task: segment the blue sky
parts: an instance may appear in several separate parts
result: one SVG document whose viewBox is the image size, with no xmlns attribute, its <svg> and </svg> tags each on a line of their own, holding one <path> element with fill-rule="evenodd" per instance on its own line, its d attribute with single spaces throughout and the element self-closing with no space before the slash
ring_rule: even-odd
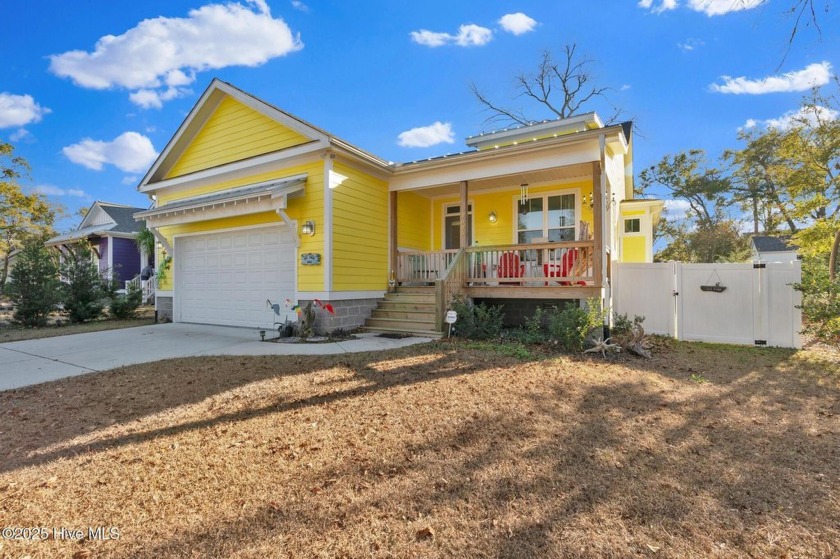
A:
<svg viewBox="0 0 840 559">
<path fill-rule="evenodd" d="M 565 44 L 577 43 L 578 52 L 595 61 L 590 68 L 598 84 L 611 87 L 608 100 L 637 122 L 635 161 L 637 171 L 670 153 L 700 147 L 715 157 L 725 148 L 737 146 L 736 135 L 740 127 L 776 125 L 797 106 L 811 84 L 825 82 L 840 66 L 840 21 L 836 10 L 821 15 L 822 36 L 811 27 L 803 28 L 786 57 L 787 39 L 794 19 L 785 13 L 794 0 L 605 0 L 589 2 L 550 0 L 441 2 L 240 0 L 224 3 L 211 0 L 148 0 L 137 3 L 90 0 L 81 4 L 47 0 L 35 3 L 15 2 L 3 7 L 4 31 L 0 38 L 0 139 L 12 143 L 33 167 L 26 189 L 39 189 L 71 212 L 97 199 L 146 207 L 150 201 L 136 192 L 137 182 L 214 76 L 223 79 L 390 161 L 408 161 L 465 150 L 464 137 L 494 128 L 469 90 L 471 82 L 497 103 L 522 107 L 512 83 L 516 74 L 533 70 L 546 48 L 560 55 Z M 523 105 L 530 117 L 539 119 L 551 116 L 536 106 Z M 612 106 L 597 102 L 591 108 L 608 117 Z M 64 229 L 78 220 L 64 220 Z"/>
</svg>

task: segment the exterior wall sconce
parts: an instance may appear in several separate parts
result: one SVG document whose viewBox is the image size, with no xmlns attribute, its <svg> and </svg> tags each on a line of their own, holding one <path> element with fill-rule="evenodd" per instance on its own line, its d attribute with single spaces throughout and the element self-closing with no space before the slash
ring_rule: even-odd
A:
<svg viewBox="0 0 840 559">
<path fill-rule="evenodd" d="M 491 211 L 488 216 L 488 219 L 490 223 L 496 223 L 497 221 L 497 215 L 495 211 Z"/>
<path fill-rule="evenodd" d="M 315 232 L 315 222 L 312 220 L 308 220 L 304 222 L 301 228 L 301 233 L 310 236 L 314 236 Z"/>
</svg>

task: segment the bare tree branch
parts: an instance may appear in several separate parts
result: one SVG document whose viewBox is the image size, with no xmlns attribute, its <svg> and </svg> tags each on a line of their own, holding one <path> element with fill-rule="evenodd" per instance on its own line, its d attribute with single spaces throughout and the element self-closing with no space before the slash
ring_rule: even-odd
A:
<svg viewBox="0 0 840 559">
<path fill-rule="evenodd" d="M 578 113 L 597 98 L 606 99 L 606 94 L 611 88 L 590 85 L 593 79 L 588 67 L 593 61 L 585 57 L 579 57 L 576 52 L 576 44 L 564 46 L 564 56 L 561 62 L 555 63 L 552 52 L 548 50 L 544 51 L 534 73 L 520 73 L 514 80 L 518 93 L 517 97 L 524 97 L 541 105 L 558 118 L 567 118 Z M 482 94 L 475 84 L 471 84 L 471 90 L 479 103 L 491 114 L 484 122 L 502 122 L 524 125 L 542 119 L 536 118 L 529 118 L 522 112 L 493 103 L 486 95 Z M 616 122 L 622 111 L 618 108 L 608 123 Z"/>
</svg>

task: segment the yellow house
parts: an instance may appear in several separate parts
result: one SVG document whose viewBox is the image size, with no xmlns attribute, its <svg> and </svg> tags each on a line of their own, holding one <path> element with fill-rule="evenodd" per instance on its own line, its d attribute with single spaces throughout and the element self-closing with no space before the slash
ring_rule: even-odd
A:
<svg viewBox="0 0 840 559">
<path fill-rule="evenodd" d="M 609 304 L 612 261 L 652 261 L 652 230 L 663 204 L 656 200 L 633 200 L 632 124 L 606 125 L 593 113 L 470 137 L 468 152 L 401 164 L 385 161 L 222 81 L 213 80 L 137 188 L 153 200 L 153 207 L 134 216 L 146 222 L 159 241 L 158 262 L 169 266 L 156 298 L 158 313 L 177 321 L 266 328 L 286 318 L 294 319 L 293 306 L 316 300 L 332 305 L 335 314 L 319 313 L 320 329 L 352 328 L 365 324 L 370 328 L 419 332 L 441 331 L 444 312 L 455 295 L 504 301 L 513 315 L 537 303 L 598 298 Z M 269 306 L 279 304 L 280 316 Z"/>
</svg>

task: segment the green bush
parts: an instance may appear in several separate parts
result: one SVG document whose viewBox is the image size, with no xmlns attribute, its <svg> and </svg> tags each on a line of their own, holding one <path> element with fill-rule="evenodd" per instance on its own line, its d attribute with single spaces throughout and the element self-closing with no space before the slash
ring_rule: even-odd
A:
<svg viewBox="0 0 840 559">
<path fill-rule="evenodd" d="M 15 305 L 14 321 L 28 327 L 41 327 L 46 325 L 49 314 L 54 310 L 59 302 L 60 284 L 58 280 L 58 264 L 56 256 L 53 252 L 43 246 L 40 240 L 33 240 L 25 245 L 19 255 L 15 266 L 11 274 L 11 281 L 6 287 L 7 292 Z"/>
<path fill-rule="evenodd" d="M 528 344 L 538 344 L 548 341 L 548 332 L 544 324 L 546 314 L 541 307 L 537 307 L 534 314 L 526 320 L 525 324 L 517 331 L 514 337 L 523 343 Z"/>
<path fill-rule="evenodd" d="M 600 302 L 595 299 L 589 299 L 585 306 L 569 305 L 561 309 L 556 307 L 549 313 L 549 334 L 552 340 L 556 342 L 559 348 L 565 351 L 576 352 L 582 351 L 585 347 L 587 335 L 594 328 L 602 327 L 604 322 L 603 313 L 601 309 Z"/>
<path fill-rule="evenodd" d="M 133 318 L 142 301 L 142 292 L 141 288 L 132 283 L 129 286 L 125 294 L 116 294 L 110 299 L 109 308 L 109 313 L 112 318 L 121 319 L 126 319 Z"/>
<path fill-rule="evenodd" d="M 636 325 L 644 323 L 645 317 L 637 315 L 636 314 L 632 321 L 627 314 L 613 314 L 613 325 L 611 329 L 611 336 L 620 336 L 630 334 Z"/>
<path fill-rule="evenodd" d="M 93 261 L 91 249 L 85 243 L 76 247 L 69 255 L 61 267 L 61 276 L 64 281 L 63 288 L 63 297 L 64 309 L 72 323 L 84 322 L 98 318 L 102 313 L 109 295 L 110 288 L 109 283 L 102 278 L 96 265 Z"/>
<path fill-rule="evenodd" d="M 803 261 L 802 282 L 794 286 L 802 295 L 803 333 L 811 335 L 825 343 L 836 346 L 840 346 L 840 279 L 830 280 L 827 259 L 821 258 L 809 258 Z"/>
<path fill-rule="evenodd" d="M 471 339 L 485 340 L 499 338 L 503 329 L 504 313 L 502 307 L 496 306 L 488 306 L 483 303 L 476 305 L 472 304 L 464 298 L 459 297 L 453 301 L 452 308 L 458 316 L 454 331 L 456 336 Z"/>
</svg>

